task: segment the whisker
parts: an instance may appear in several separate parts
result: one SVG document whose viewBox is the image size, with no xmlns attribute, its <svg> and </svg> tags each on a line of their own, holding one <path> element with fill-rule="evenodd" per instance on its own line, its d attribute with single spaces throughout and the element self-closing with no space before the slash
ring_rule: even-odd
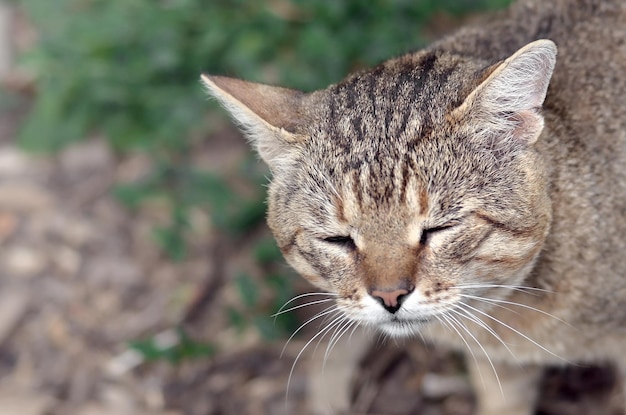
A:
<svg viewBox="0 0 626 415">
<path fill-rule="evenodd" d="M 451 329 L 448 322 L 445 319 L 445 315 L 443 314 L 439 315 L 434 315 L 434 316 L 446 329 L 446 330 L 450 331 Z"/>
<path fill-rule="evenodd" d="M 454 326 L 450 320 L 448 320 L 452 317 L 444 314 L 435 316 L 439 321 L 443 323 L 445 321 L 446 324 L 444 324 L 448 329 L 452 328 L 457 334 L 461 339 L 467 348 L 473 360 L 479 374 L 483 387 L 485 387 L 485 383 L 480 366 L 476 357 L 472 349 L 465 338 L 455 326 Z"/>
<path fill-rule="evenodd" d="M 498 304 L 505 304 L 522 307 L 545 315 L 554 319 L 574 329 L 578 330 L 576 327 L 567 322 L 552 314 L 537 308 L 524 304 L 505 300 L 495 299 L 489 299 L 470 295 L 464 294 L 458 294 L 461 296 L 488 303 L 493 303 L 493 305 L 498 306 Z M 519 314 L 507 307 L 503 307 L 508 310 L 517 314 Z"/>
<path fill-rule="evenodd" d="M 334 333 L 329 342 L 326 349 L 323 361 L 323 369 L 324 369 L 328 358 L 333 349 L 345 334 L 346 332 L 350 330 L 355 323 L 353 320 L 348 319 L 342 327 Z"/>
<path fill-rule="evenodd" d="M 327 302 L 334 301 L 333 297 L 327 299 L 318 300 L 310 302 L 309 302 L 295 306 L 289 308 L 284 310 L 279 311 L 272 315 L 270 316 L 275 318 L 280 315 L 288 312 L 308 306 L 325 303 Z"/>
<path fill-rule="evenodd" d="M 322 320 L 320 323 L 320 327 L 329 323 L 329 319 L 330 320 L 336 316 L 326 315 Z M 340 312 L 340 308 L 338 306 L 336 307 L 335 307 L 338 312 Z"/>
<path fill-rule="evenodd" d="M 324 174 L 317 168 L 314 169 L 318 171 L 317 177 L 321 178 L 328 186 L 329 187 L 331 192 L 337 197 L 341 199 L 342 197 L 335 186 L 329 179 L 326 174 Z"/>
<path fill-rule="evenodd" d="M 418 324 L 418 328 L 415 330 L 420 338 L 420 339 L 422 342 L 422 343 L 426 344 L 427 342 L 422 332 L 423 326 L 422 324 Z"/>
<path fill-rule="evenodd" d="M 483 297 L 471 296 L 467 294 L 458 294 L 460 297 L 474 299 L 474 300 L 484 302 L 492 306 L 500 308 L 508 311 L 512 313 L 517 315 L 521 315 L 520 313 L 508 307 L 502 305 L 489 302 L 487 301 L 492 300 Z"/>
<path fill-rule="evenodd" d="M 454 317 L 455 316 L 447 315 L 452 321 L 457 323 L 476 343 L 482 351 L 492 369 L 499 387 L 502 396 L 504 396 L 503 388 L 495 367 L 489 355 L 480 342 L 463 323 Z M 484 379 L 483 379 L 479 369 L 479 373 L 484 384 Z"/>
<path fill-rule="evenodd" d="M 289 373 L 286 389 L 285 399 L 288 401 L 288 397 L 291 379 L 296 365 L 299 359 L 308 346 L 317 338 L 321 336 L 320 340 L 334 327 L 342 322 L 345 317 L 343 315 L 339 315 L 327 326 L 315 334 L 302 348 L 295 358 Z"/>
<path fill-rule="evenodd" d="M 375 343 L 374 344 L 377 349 L 381 348 L 385 343 L 385 342 L 389 340 L 389 337 L 387 333 L 383 331 L 377 329 L 376 334 L 377 334 Z"/>
<path fill-rule="evenodd" d="M 535 287 L 531 287 L 518 285 L 494 284 L 478 284 L 470 283 L 468 284 L 461 284 L 451 287 L 454 288 L 458 288 L 462 289 L 469 288 L 503 288 L 525 293 L 533 295 L 534 293 L 526 291 L 534 291 L 546 293 L 555 293 L 554 291 Z"/>
<path fill-rule="evenodd" d="M 461 308 L 456 304 L 454 308 L 449 311 L 458 315 L 459 317 L 467 319 L 485 330 L 489 333 L 504 346 L 506 350 L 510 353 L 513 358 L 517 360 L 517 358 L 513 352 L 511 351 L 509 347 L 497 333 L 483 321 L 472 313 L 466 310 Z"/>
<path fill-rule="evenodd" d="M 417 335 L 424 344 L 428 343 L 427 342 L 422 332 L 424 328 L 424 324 L 419 323 L 415 328 L 412 324 L 410 327 L 412 336 L 413 336 Z M 418 319 L 420 316 L 419 314 L 415 314 Z"/>
<path fill-rule="evenodd" d="M 310 296 L 318 296 L 322 295 L 334 297 L 338 296 L 338 295 L 334 293 L 318 292 L 312 292 L 310 293 L 304 293 L 296 296 L 285 302 L 280 308 L 273 316 L 275 316 L 281 313 L 284 308 L 289 304 L 299 299 Z"/>
<path fill-rule="evenodd" d="M 339 339 L 343 334 L 345 330 L 350 328 L 352 322 L 349 318 L 345 318 L 341 324 L 337 326 L 333 334 L 329 339 L 326 349 L 324 357 L 324 363 L 328 357 L 329 351 L 333 346 Z"/>
<path fill-rule="evenodd" d="M 546 352 L 550 354 L 567 363 L 574 364 L 574 363 L 558 355 L 540 344 L 528 336 L 522 333 L 518 330 L 505 323 L 494 317 L 474 307 L 473 307 L 466 303 L 458 303 L 458 305 L 469 308 L 500 324 L 514 332 Z"/>
<path fill-rule="evenodd" d="M 294 338 L 296 334 L 300 331 L 307 325 L 313 321 L 321 317 L 326 316 L 334 312 L 338 312 L 338 308 L 335 304 L 322 311 L 318 313 L 302 324 L 295 330 L 287 340 L 281 352 L 280 356 L 281 358 L 284 352 L 290 341 Z"/>
<path fill-rule="evenodd" d="M 358 328 L 359 328 L 360 324 L 358 321 L 354 320 L 355 324 L 349 336 L 348 341 L 349 343 L 351 340 L 353 335 Z"/>
<path fill-rule="evenodd" d="M 333 338 L 340 326 L 344 324 L 349 318 L 342 313 L 336 316 L 335 316 L 333 320 L 324 328 L 324 330 L 328 329 L 325 335 L 319 338 L 317 343 L 312 353 L 316 353 L 322 341 L 327 334 L 332 330 L 333 334 L 332 333 L 331 338 Z"/>
</svg>

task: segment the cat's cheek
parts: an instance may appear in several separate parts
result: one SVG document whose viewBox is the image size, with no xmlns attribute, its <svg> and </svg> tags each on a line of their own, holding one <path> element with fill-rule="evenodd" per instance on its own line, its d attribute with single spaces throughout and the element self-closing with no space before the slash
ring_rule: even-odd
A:
<svg viewBox="0 0 626 415">
<path fill-rule="evenodd" d="M 295 252 L 291 252 L 285 255 L 285 258 L 292 268 L 293 268 L 305 279 L 315 286 L 325 291 L 334 292 L 334 290 L 327 278 L 319 273 L 304 257 Z"/>
<path fill-rule="evenodd" d="M 487 282 L 505 284 L 519 284 L 524 277 L 529 273 L 542 247 L 541 242 L 537 241 L 530 242 L 516 241 L 516 243 L 512 243 L 497 245 L 507 247 L 489 251 L 491 250 L 486 249 L 476 255 L 471 261 L 466 264 L 466 272 L 465 279 L 476 280 L 473 282 Z"/>
</svg>

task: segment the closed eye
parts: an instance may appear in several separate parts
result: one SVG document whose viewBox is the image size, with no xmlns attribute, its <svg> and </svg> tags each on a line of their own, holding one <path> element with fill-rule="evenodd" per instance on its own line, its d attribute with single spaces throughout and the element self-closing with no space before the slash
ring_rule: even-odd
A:
<svg viewBox="0 0 626 415">
<path fill-rule="evenodd" d="M 429 228 L 423 229 L 421 235 L 420 239 L 420 243 L 421 245 L 425 245 L 433 234 L 449 229 L 457 225 L 457 223 L 451 223 L 453 224 L 448 224 L 440 226 Z"/>
<path fill-rule="evenodd" d="M 330 236 L 321 239 L 326 242 L 334 245 L 341 246 L 345 247 L 351 250 L 355 250 L 356 249 L 356 245 L 353 239 L 349 236 Z"/>
</svg>

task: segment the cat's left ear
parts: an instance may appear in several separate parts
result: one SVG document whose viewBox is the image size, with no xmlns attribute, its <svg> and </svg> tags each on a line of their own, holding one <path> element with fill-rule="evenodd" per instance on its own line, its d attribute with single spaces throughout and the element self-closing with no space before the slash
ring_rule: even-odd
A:
<svg viewBox="0 0 626 415">
<path fill-rule="evenodd" d="M 233 78 L 202 74 L 201 80 L 212 96 L 216 98 L 240 126 L 262 158 L 272 170 L 278 169 L 290 160 L 289 155 L 295 144 L 304 141 L 304 137 L 299 134 L 299 125 L 303 122 L 304 114 L 304 101 L 307 94 L 295 90 L 245 81 Z"/>
<path fill-rule="evenodd" d="M 486 70 L 487 76 L 467 97 L 461 106 L 451 113 L 454 118 L 471 121 L 467 124 L 477 126 L 478 139 L 486 138 L 490 142 L 508 142 L 532 144 L 536 141 L 543 129 L 544 123 L 540 110 L 545 98 L 556 60 L 557 48 L 551 40 L 537 40 L 523 47 L 501 63 Z"/>
</svg>

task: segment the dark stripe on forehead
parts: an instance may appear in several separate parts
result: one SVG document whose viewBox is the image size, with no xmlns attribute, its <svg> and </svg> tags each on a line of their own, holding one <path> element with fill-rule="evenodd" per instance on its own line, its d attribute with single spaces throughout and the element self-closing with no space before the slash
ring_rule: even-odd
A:
<svg viewBox="0 0 626 415">
<path fill-rule="evenodd" d="M 363 141 L 365 138 L 365 134 L 364 134 L 362 117 L 360 115 L 358 116 L 354 116 L 351 120 L 353 131 L 356 135 L 355 139 L 359 141 Z"/>
<path fill-rule="evenodd" d="M 433 123 L 430 115 L 430 111 L 432 104 L 432 97 L 426 95 L 432 95 L 433 78 L 435 77 L 434 69 L 437 59 L 437 55 L 433 52 L 429 52 L 421 59 L 421 71 L 420 78 L 422 90 L 421 93 L 422 97 L 420 101 L 420 106 L 419 111 L 422 115 L 420 125 L 420 134 L 421 138 L 430 136 L 433 129 Z"/>
<path fill-rule="evenodd" d="M 420 213 L 420 215 L 424 215 L 428 212 L 429 204 L 428 195 L 427 191 L 426 186 L 421 186 L 419 193 Z"/>
<path fill-rule="evenodd" d="M 420 66 L 421 70 L 422 73 L 426 73 L 432 71 L 438 58 L 435 52 L 434 51 L 430 51 L 424 54 L 424 55 L 421 59 L 418 64 Z"/>
<path fill-rule="evenodd" d="M 333 98 L 329 99 L 329 110 L 330 112 L 329 117 L 332 121 L 333 120 L 336 118 L 336 108 L 337 104 L 336 99 Z"/>
<path fill-rule="evenodd" d="M 382 203 L 388 203 L 392 199 L 394 192 L 393 167 L 394 166 L 385 166 L 387 167 L 384 171 L 381 167 L 380 172 L 382 173 L 378 179 L 378 181 L 383 181 L 380 183 L 379 190 Z M 385 170 L 388 173 L 384 175 Z"/>
<path fill-rule="evenodd" d="M 379 101 L 377 97 L 386 92 L 384 91 L 378 91 L 378 79 L 384 76 L 383 71 L 384 69 L 382 65 L 379 65 L 369 74 L 368 79 L 368 92 L 374 118 L 376 118 L 377 109 Z"/>
<path fill-rule="evenodd" d="M 409 180 L 409 175 L 410 171 L 408 162 L 404 159 L 401 166 L 401 185 L 399 195 L 399 203 L 406 203 L 406 196 L 407 188 Z"/>
<path fill-rule="evenodd" d="M 425 99 L 424 95 L 429 81 L 432 77 L 432 72 L 438 57 L 433 51 L 424 53 L 417 62 L 409 58 L 406 62 L 397 62 L 399 71 L 395 80 L 396 86 L 394 93 L 390 98 L 393 100 L 403 98 L 400 102 L 404 102 L 404 108 L 393 108 L 393 110 L 398 110 L 402 111 L 402 117 L 398 133 L 404 132 L 412 115 L 418 112 L 422 115 L 422 129 L 426 129 L 427 134 L 431 131 L 430 122 L 424 121 L 432 104 L 431 99 Z M 420 108 L 415 108 L 418 104 Z M 399 88 L 403 86 L 402 90 Z"/>
<path fill-rule="evenodd" d="M 412 113 L 407 107 L 402 113 L 402 119 L 399 128 L 399 134 L 403 133 L 406 129 L 410 118 Z"/>
<path fill-rule="evenodd" d="M 357 200 L 357 202 L 358 206 L 361 211 L 363 210 L 363 198 L 362 189 L 363 191 L 360 181 L 360 174 L 359 169 L 354 169 L 353 172 L 352 191 L 354 196 Z"/>
<path fill-rule="evenodd" d="M 438 70 L 437 73 L 438 82 L 440 85 L 445 84 L 447 83 L 450 77 L 455 71 L 458 65 L 458 63 L 454 63 L 456 64 L 450 66 L 444 67 Z"/>
<path fill-rule="evenodd" d="M 342 95 L 342 99 L 344 96 L 346 101 L 346 106 L 349 108 L 354 108 L 356 105 L 356 97 L 358 93 L 355 88 L 355 84 L 356 83 L 352 82 L 348 84 L 341 84 L 338 92 Z"/>
</svg>

